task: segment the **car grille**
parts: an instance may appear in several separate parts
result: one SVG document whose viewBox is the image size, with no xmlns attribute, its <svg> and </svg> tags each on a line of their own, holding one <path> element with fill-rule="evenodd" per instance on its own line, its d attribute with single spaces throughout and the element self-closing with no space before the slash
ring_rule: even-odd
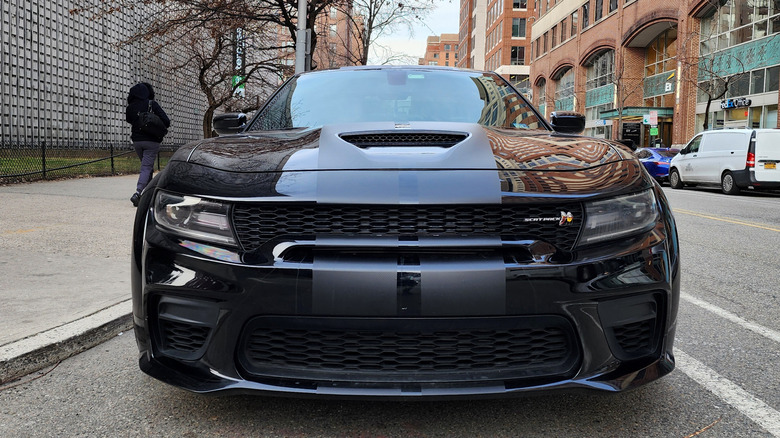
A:
<svg viewBox="0 0 780 438">
<path fill-rule="evenodd" d="M 360 134 L 346 134 L 339 136 L 344 140 L 360 148 L 375 147 L 416 147 L 420 146 L 427 147 L 451 147 L 467 138 L 467 134 L 441 133 L 420 133 L 411 132 L 407 133 L 382 133 Z"/>
<path fill-rule="evenodd" d="M 440 237 L 501 236 L 519 240 L 540 240 L 545 241 L 563 250 L 570 250 L 576 241 L 582 221 L 582 209 L 579 203 L 541 206 L 509 205 L 422 205 L 396 206 L 313 204 L 267 204 L 236 204 L 233 213 L 234 226 L 241 244 L 248 251 L 256 250 L 269 240 L 282 237 L 347 236 Z M 530 219 L 561 217 L 561 212 L 571 212 L 575 220 L 566 226 L 560 226 L 558 221 L 526 221 Z"/>
<path fill-rule="evenodd" d="M 554 316 L 528 316 L 524 317 L 414 319 L 257 317 L 250 321 L 239 343 L 239 363 L 249 375 L 260 378 L 381 382 L 443 382 L 481 380 L 505 380 L 554 376 L 561 377 L 571 376 L 579 362 L 580 351 L 571 326 L 565 318 Z"/>
<path fill-rule="evenodd" d="M 655 327 L 656 323 L 655 319 L 636 322 L 614 327 L 614 335 L 619 346 L 621 347 L 623 355 L 630 358 L 639 357 L 652 353 L 655 348 Z"/>
<path fill-rule="evenodd" d="M 160 337 L 160 347 L 163 352 L 170 356 L 185 359 L 193 359 L 200 356 L 208 338 L 210 333 L 210 328 L 202 326 L 160 318 L 158 321 Z"/>
</svg>

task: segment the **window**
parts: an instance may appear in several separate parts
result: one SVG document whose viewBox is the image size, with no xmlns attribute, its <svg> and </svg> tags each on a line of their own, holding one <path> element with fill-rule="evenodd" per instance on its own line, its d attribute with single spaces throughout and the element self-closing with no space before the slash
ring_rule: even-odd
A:
<svg viewBox="0 0 780 438">
<path fill-rule="evenodd" d="M 551 29 L 551 49 L 555 48 L 557 44 L 557 26 Z"/>
<path fill-rule="evenodd" d="M 574 11 L 571 15 L 570 20 L 571 25 L 570 36 L 574 37 L 577 33 L 578 17 L 578 11 Z"/>
<path fill-rule="evenodd" d="M 330 18 L 332 19 L 336 19 L 337 17 L 337 8 L 335 7 L 331 7 L 330 10 Z"/>
<path fill-rule="evenodd" d="M 513 0 L 513 9 L 527 9 L 527 0 Z"/>
<path fill-rule="evenodd" d="M 548 49 L 548 32 L 545 32 L 543 35 L 543 53 L 547 53 Z"/>
<path fill-rule="evenodd" d="M 566 24 L 566 20 L 564 19 L 560 24 L 560 40 L 562 44 L 566 39 L 566 31 L 567 27 Z"/>
<path fill-rule="evenodd" d="M 612 83 L 612 79 L 614 68 L 614 51 L 608 50 L 596 56 L 592 60 L 587 69 L 587 75 L 586 90 L 594 89 Z"/>
<path fill-rule="evenodd" d="M 598 21 L 602 18 L 603 14 L 603 0 L 595 0 L 594 11 L 594 23 Z"/>
<path fill-rule="evenodd" d="M 451 49 L 451 45 L 447 44 L 444 45 L 444 50 L 446 51 L 450 51 Z"/>
<path fill-rule="evenodd" d="M 329 26 L 330 28 L 330 36 L 333 37 L 337 36 L 338 30 L 338 26 L 335 24 L 333 24 Z"/>
<path fill-rule="evenodd" d="M 765 92 L 778 91 L 778 87 L 780 80 L 780 66 L 776 66 L 766 69 L 766 83 Z"/>
<path fill-rule="evenodd" d="M 582 30 L 586 29 L 589 25 L 589 3 L 585 3 L 582 7 Z"/>
<path fill-rule="evenodd" d="M 669 29 L 660 35 L 648 45 L 646 49 L 645 70 L 645 77 L 651 76 L 669 71 L 675 70 L 677 66 L 676 55 L 677 46 L 676 42 L 677 36 L 677 29 Z"/>
<path fill-rule="evenodd" d="M 526 37 L 526 18 L 512 18 L 512 37 Z"/>
<path fill-rule="evenodd" d="M 439 57 L 439 53 L 434 53 L 433 56 L 434 59 L 438 59 Z"/>
<path fill-rule="evenodd" d="M 711 8 L 709 15 L 701 18 L 700 23 L 700 55 L 707 55 L 730 47 L 738 44 L 762 38 L 780 31 L 780 0 L 730 0 L 719 2 L 723 6 Z"/>
<path fill-rule="evenodd" d="M 537 90 L 538 98 L 538 103 L 537 105 L 538 107 L 543 116 L 545 112 L 546 96 L 546 81 L 543 79 L 541 79 L 538 84 Z"/>
<path fill-rule="evenodd" d="M 570 67 L 558 80 L 556 84 L 556 88 L 554 96 L 556 103 L 556 109 L 573 110 L 573 108 L 569 105 L 573 105 L 574 87 L 574 70 Z"/>
<path fill-rule="evenodd" d="M 609 11 L 610 13 L 616 10 L 618 5 L 618 0 L 609 0 Z"/>
<path fill-rule="evenodd" d="M 525 48 L 521 46 L 513 46 L 511 49 L 511 65 L 525 65 Z"/>
<path fill-rule="evenodd" d="M 759 70 L 751 72 L 751 94 L 756 94 L 763 93 L 764 89 L 764 70 Z"/>
</svg>

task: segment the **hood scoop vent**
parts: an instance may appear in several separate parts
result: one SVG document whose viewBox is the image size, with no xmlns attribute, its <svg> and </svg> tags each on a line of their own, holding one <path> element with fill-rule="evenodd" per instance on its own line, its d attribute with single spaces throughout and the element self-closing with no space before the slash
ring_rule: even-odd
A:
<svg viewBox="0 0 780 438">
<path fill-rule="evenodd" d="M 388 132 L 378 133 L 374 133 L 344 134 L 340 135 L 340 138 L 360 148 L 385 147 L 428 147 L 449 148 L 461 142 L 469 136 L 465 133 L 417 132 Z"/>
</svg>

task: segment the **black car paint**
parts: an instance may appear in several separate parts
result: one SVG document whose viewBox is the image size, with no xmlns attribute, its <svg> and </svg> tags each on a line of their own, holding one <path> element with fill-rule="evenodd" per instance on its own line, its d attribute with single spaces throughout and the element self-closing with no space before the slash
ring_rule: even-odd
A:
<svg viewBox="0 0 780 438">
<path fill-rule="evenodd" d="M 142 370 L 162 381 L 197 392 L 230 391 L 284 395 L 373 396 L 392 398 L 497 396 L 556 388 L 584 388 L 618 391 L 640 386 L 670 372 L 674 366 L 672 351 L 679 296 L 679 251 L 674 220 L 662 191 L 646 174 L 629 149 L 608 141 L 538 131 L 485 128 L 447 125 L 447 129 L 488 137 L 488 142 L 475 143 L 480 157 L 490 156 L 491 162 L 454 159 L 450 170 L 422 162 L 409 169 L 358 158 L 327 168 L 328 154 L 321 161 L 321 129 L 242 134 L 197 142 L 180 149 L 144 192 L 135 221 L 132 270 L 133 312 Z M 653 189 L 661 216 L 652 230 L 616 241 L 563 251 L 541 241 L 505 239 L 499 236 L 468 239 L 364 239 L 358 238 L 294 239 L 247 253 L 236 247 L 215 258 L 209 248 L 168 235 L 156 227 L 150 208 L 156 190 L 241 202 L 336 203 L 393 204 L 406 192 L 406 202 L 494 204 L 518 206 L 559 203 L 563 200 L 581 202 Z M 286 375 L 252 375 L 236 354 L 245 329 L 259 314 L 303 319 L 333 316 L 348 318 L 372 314 L 402 322 L 403 318 L 479 318 L 498 321 L 504 316 L 557 315 L 569 320 L 576 334 L 577 362 L 564 364 L 559 375 L 538 375 L 504 380 L 492 375 L 459 382 L 417 381 L 414 376 L 396 381 L 357 381 L 336 373 L 317 380 L 296 379 Z M 648 306 L 648 299 L 657 304 L 657 343 L 644 356 L 621 361 L 619 349 L 611 344 L 604 321 L 620 318 L 624 308 Z M 210 331 L 203 349 L 176 357 L 162 353 L 154 330 L 155 318 L 166 311 L 206 324 Z M 524 147 L 547 147 L 554 160 L 531 159 Z M 372 289 L 389 300 L 356 300 L 355 290 Z M 304 182 L 292 192 L 278 188 L 285 177 Z M 402 259 L 415 258 L 417 265 L 405 271 Z M 463 175 L 475 175 L 471 187 L 463 185 Z M 381 187 L 370 183 L 377 178 L 386 182 Z M 457 272 L 457 282 L 445 279 Z M 593 153 L 583 158 L 583 148 Z M 343 132 L 326 126 L 325 131 Z"/>
</svg>

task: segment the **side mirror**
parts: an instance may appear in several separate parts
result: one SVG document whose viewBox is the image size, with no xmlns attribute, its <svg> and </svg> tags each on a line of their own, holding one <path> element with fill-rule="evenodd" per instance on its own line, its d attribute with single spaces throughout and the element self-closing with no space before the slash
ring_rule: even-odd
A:
<svg viewBox="0 0 780 438">
<path fill-rule="evenodd" d="M 235 134 L 243 131 L 247 126 L 247 116 L 243 113 L 228 113 L 215 116 L 213 119 L 213 128 L 219 135 L 226 135 Z"/>
<path fill-rule="evenodd" d="M 575 112 L 567 111 L 556 111 L 551 113 L 550 123 L 553 129 L 558 133 L 575 134 L 581 133 L 585 127 L 585 119 L 584 115 Z"/>
</svg>

